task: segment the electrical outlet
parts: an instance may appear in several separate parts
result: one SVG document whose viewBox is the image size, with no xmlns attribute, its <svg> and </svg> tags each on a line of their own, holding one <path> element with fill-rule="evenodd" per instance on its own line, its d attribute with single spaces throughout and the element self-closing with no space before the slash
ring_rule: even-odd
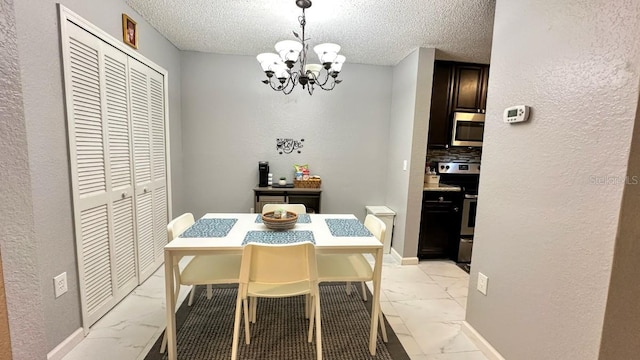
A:
<svg viewBox="0 0 640 360">
<path fill-rule="evenodd" d="M 54 287 L 55 297 L 57 298 L 63 294 L 67 292 L 68 288 L 67 287 L 67 275 L 65 271 L 54 278 Z"/>
<path fill-rule="evenodd" d="M 254 209 L 252 206 L 249 211 L 249 213 L 254 213 Z"/>
<path fill-rule="evenodd" d="M 407 160 L 404 160 L 403 163 L 403 171 L 406 171 L 407 170 L 407 166 L 408 164 Z"/>
<path fill-rule="evenodd" d="M 482 294 L 487 295 L 488 277 L 482 273 L 479 272 L 478 275 L 477 286 L 477 290 L 482 293 Z"/>
</svg>

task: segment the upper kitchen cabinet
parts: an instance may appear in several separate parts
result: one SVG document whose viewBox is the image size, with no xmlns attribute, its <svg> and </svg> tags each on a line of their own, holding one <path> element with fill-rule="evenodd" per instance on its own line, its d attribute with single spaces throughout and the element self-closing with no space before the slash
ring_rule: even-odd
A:
<svg viewBox="0 0 640 360">
<path fill-rule="evenodd" d="M 486 108 L 486 95 L 488 80 L 489 65 L 467 64 L 457 63 L 455 68 L 453 83 L 452 108 L 452 112 L 479 112 L 484 113 Z"/>
<path fill-rule="evenodd" d="M 430 116 L 428 139 L 428 146 L 445 146 L 449 143 L 450 123 L 449 114 L 450 116 L 450 100 L 453 82 L 452 83 L 453 71 L 453 63 L 436 61 L 434 65 L 434 72 Z"/>
<path fill-rule="evenodd" d="M 451 139 L 453 112 L 459 112 L 485 113 L 489 65 L 443 61 L 435 61 L 430 115 L 428 141 L 428 147 L 448 147 Z"/>
</svg>

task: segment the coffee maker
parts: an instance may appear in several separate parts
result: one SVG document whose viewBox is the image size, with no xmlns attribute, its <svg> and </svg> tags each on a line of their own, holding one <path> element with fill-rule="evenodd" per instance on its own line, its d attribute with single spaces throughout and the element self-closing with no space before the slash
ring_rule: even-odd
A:
<svg viewBox="0 0 640 360">
<path fill-rule="evenodd" d="M 259 187 L 264 187 L 268 186 L 269 162 L 265 161 L 260 161 L 259 164 Z"/>
</svg>

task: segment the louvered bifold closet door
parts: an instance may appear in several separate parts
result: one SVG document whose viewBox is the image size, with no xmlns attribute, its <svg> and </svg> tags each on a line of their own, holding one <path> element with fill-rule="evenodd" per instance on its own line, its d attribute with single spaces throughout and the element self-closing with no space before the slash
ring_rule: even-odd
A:
<svg viewBox="0 0 640 360">
<path fill-rule="evenodd" d="M 106 100 L 107 107 L 108 147 L 111 181 L 111 202 L 113 206 L 113 225 L 116 281 L 119 291 L 127 294 L 138 285 L 138 276 L 136 264 L 136 253 L 134 191 L 133 177 L 131 125 L 129 116 L 127 66 L 127 56 L 116 50 L 109 47 L 110 52 L 105 57 Z M 115 55 L 119 55 L 116 61 Z"/>
<path fill-rule="evenodd" d="M 168 241 L 167 227 L 168 219 L 167 181 L 165 121 L 165 110 L 164 101 L 165 97 L 164 86 L 164 77 L 157 72 L 150 70 L 150 76 L 149 80 L 150 88 L 150 113 L 152 178 L 154 217 L 154 253 L 156 265 L 161 265 L 164 261 L 164 247 Z"/>
<path fill-rule="evenodd" d="M 162 75 L 134 59 L 129 58 L 129 78 L 130 82 L 134 153 L 134 170 L 137 217 L 137 249 L 139 269 L 139 280 L 143 281 L 155 271 L 163 262 L 163 248 L 167 241 L 167 232 L 166 227 L 168 222 L 166 180 L 165 122 L 164 91 L 164 79 Z"/>
<path fill-rule="evenodd" d="M 64 40 L 64 64 L 72 187 L 83 318 L 85 324 L 90 326 L 132 290 L 138 282 L 136 269 L 132 161 L 127 82 L 127 56 L 70 22 Z"/>
</svg>

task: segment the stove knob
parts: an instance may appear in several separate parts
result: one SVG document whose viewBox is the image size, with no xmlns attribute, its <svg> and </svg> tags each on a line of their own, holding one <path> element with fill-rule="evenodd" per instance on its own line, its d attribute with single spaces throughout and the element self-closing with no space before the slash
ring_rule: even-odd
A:
<svg viewBox="0 0 640 360">
<path fill-rule="evenodd" d="M 448 164 L 446 167 L 447 171 L 450 167 Z"/>
</svg>

